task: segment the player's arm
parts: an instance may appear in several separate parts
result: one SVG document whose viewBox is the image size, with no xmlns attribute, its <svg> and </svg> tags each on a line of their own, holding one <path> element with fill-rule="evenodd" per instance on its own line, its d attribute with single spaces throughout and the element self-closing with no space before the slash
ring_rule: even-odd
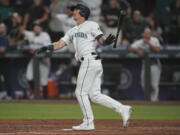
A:
<svg viewBox="0 0 180 135">
<path fill-rule="evenodd" d="M 106 45 L 111 45 L 115 40 L 115 36 L 111 34 L 109 34 L 109 35 L 106 39 L 105 37 L 100 29 L 98 24 L 95 24 L 94 28 L 92 30 L 92 34 L 94 35 L 96 40 L 98 41 L 99 45 L 108 46 Z"/>
<path fill-rule="evenodd" d="M 158 52 L 160 51 L 160 46 L 158 45 L 156 45 L 152 44 L 149 40 L 144 40 L 144 41 L 153 51 Z M 160 44 L 158 42 L 158 40 L 156 44 Z"/>
<path fill-rule="evenodd" d="M 53 48 L 54 52 L 56 50 L 58 50 L 62 48 L 67 45 L 65 41 L 61 40 L 57 41 L 59 42 L 54 42 L 53 45 L 54 50 Z"/>
<path fill-rule="evenodd" d="M 55 42 L 50 45 L 44 46 L 36 50 L 36 53 L 39 54 L 43 52 L 46 52 L 47 50 L 51 51 L 55 51 L 60 49 L 64 47 L 65 45 L 66 47 L 66 42 L 62 40 L 57 41 L 59 42 Z"/>
<path fill-rule="evenodd" d="M 143 50 L 131 47 L 130 50 L 130 51 L 135 53 L 139 55 L 139 56 L 143 56 L 144 55 L 144 51 Z"/>
<path fill-rule="evenodd" d="M 55 18 L 62 22 L 66 22 L 67 18 L 67 15 L 65 14 L 58 14 L 52 13 L 51 17 L 52 15 L 52 18 Z"/>
<path fill-rule="evenodd" d="M 36 50 L 37 55 L 38 54 L 44 52 L 48 51 L 47 50 L 51 51 L 55 51 L 60 49 L 67 45 L 68 43 L 69 45 L 72 41 L 71 40 L 71 33 L 72 33 L 70 29 L 65 35 L 63 38 L 60 38 L 62 39 L 57 42 L 55 42 L 50 45 L 44 46 Z"/>
<path fill-rule="evenodd" d="M 25 30 L 29 21 L 30 15 L 29 13 L 26 13 L 24 17 L 24 19 L 23 26 Z"/>
<path fill-rule="evenodd" d="M 106 38 L 102 35 L 104 34 L 102 34 L 96 37 L 96 38 L 99 44 L 100 45 L 107 46 L 105 45 L 110 45 L 114 42 L 115 38 L 115 36 L 111 34 Z"/>
<path fill-rule="evenodd" d="M 103 33 L 100 28 L 98 24 L 94 22 L 93 21 L 92 25 L 89 26 L 92 27 L 91 32 L 92 34 L 98 42 L 100 46 L 101 45 L 106 46 L 107 45 L 111 45 L 114 41 L 115 40 L 115 36 L 111 34 L 106 38 L 104 37 Z"/>
<path fill-rule="evenodd" d="M 160 51 L 160 47 L 155 46 L 150 43 L 149 45 L 152 50 L 156 52 L 159 52 Z"/>
<path fill-rule="evenodd" d="M 104 35 L 102 34 L 96 37 L 97 42 L 98 40 L 98 45 L 102 45 L 105 39 Z"/>
<path fill-rule="evenodd" d="M 143 56 L 144 55 L 144 51 L 141 49 L 140 48 L 141 41 L 137 41 L 131 45 L 130 50 L 130 51 L 135 53 L 139 55 L 139 56 Z"/>
</svg>

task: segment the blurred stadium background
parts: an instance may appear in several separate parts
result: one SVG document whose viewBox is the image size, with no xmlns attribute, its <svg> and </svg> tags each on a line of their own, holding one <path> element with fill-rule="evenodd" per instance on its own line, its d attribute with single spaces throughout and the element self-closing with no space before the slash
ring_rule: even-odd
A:
<svg viewBox="0 0 180 135">
<path fill-rule="evenodd" d="M 60 135 L 67 134 L 105 134 L 142 135 L 146 134 L 151 135 L 157 134 L 170 135 L 176 135 L 180 133 L 180 61 L 180 0 L 127 0 L 128 10 L 118 41 L 118 45 L 115 49 L 111 47 L 98 47 L 97 51 L 103 60 L 104 74 L 102 80 L 102 93 L 106 94 L 126 104 L 132 105 L 134 110 L 131 123 L 128 129 L 121 128 L 122 121 L 120 116 L 111 110 L 97 105 L 92 105 L 93 111 L 95 116 L 96 130 L 91 132 L 75 132 L 68 130 L 66 131 L 62 129 L 69 129 L 73 125 L 80 123 L 82 116 L 74 94 L 79 66 L 79 64 L 74 58 L 74 53 L 73 48 L 68 47 L 56 52 L 50 52 L 39 55 L 33 55 L 34 50 L 42 43 L 35 38 L 28 38 L 32 33 L 37 34 L 42 31 L 46 32 L 52 42 L 59 40 L 67 30 L 75 25 L 72 19 L 72 13 L 69 9 L 74 2 L 81 2 L 81 0 L 0 0 L 0 135 L 6 135 L 19 134 L 24 135 L 41 134 L 45 135 L 54 134 Z M 116 34 L 119 13 L 121 6 L 120 4 L 121 0 L 84 0 L 91 10 L 91 16 L 89 20 L 97 21 L 106 37 L 110 33 Z M 161 45 L 159 52 L 148 51 L 142 56 L 131 52 L 130 47 L 135 41 L 142 38 L 143 30 L 148 27 L 151 29 L 153 36 L 159 40 Z M 151 100 L 150 95 L 152 90 L 151 85 L 150 67 L 153 61 L 158 59 L 161 61 L 161 72 L 159 86 L 159 95 L 157 100 Z M 29 81 L 26 74 L 28 65 L 31 60 L 33 61 L 33 81 Z M 144 79 L 145 83 L 144 90 L 141 86 L 141 81 L 142 61 L 144 61 L 145 75 Z M 43 85 L 40 83 L 42 78 L 46 83 L 46 78 L 40 77 L 48 73 L 47 84 Z M 47 72 L 41 73 L 43 64 L 48 67 Z M 47 38 L 41 38 L 45 45 L 48 43 Z M 49 58 L 49 60 L 42 62 L 44 58 Z M 36 100 L 38 99 L 47 99 L 45 100 Z M 161 101 L 159 102 L 150 102 L 152 101 Z M 37 26 L 35 30 L 34 26 Z"/>
<path fill-rule="evenodd" d="M 118 43 L 118 47 L 114 50 L 112 47 L 98 48 L 97 49 L 103 60 L 104 68 L 104 75 L 102 81 L 102 92 L 111 96 L 119 100 L 149 100 L 150 82 L 150 74 L 148 76 L 149 58 L 159 58 L 162 64 L 162 69 L 159 87 L 159 101 L 172 100 L 180 100 L 180 35 L 180 0 L 127 0 L 128 4 L 128 14 L 125 20 Z M 64 28 L 64 22 L 57 19 L 58 14 L 69 15 L 69 8 L 75 0 L 0 0 L 0 76 L 0 99 L 4 100 L 19 99 L 42 99 L 43 88 L 39 82 L 39 60 L 45 57 L 49 57 L 51 62 L 50 70 L 48 78 L 48 99 L 74 99 L 74 91 L 79 64 L 74 60 L 73 48 L 66 48 L 61 51 L 43 54 L 35 57 L 32 54 L 31 42 L 27 42 L 27 40 L 22 33 L 22 31 L 32 31 L 34 24 L 40 25 L 44 31 L 48 33 L 53 42 L 61 38 L 66 30 Z M 91 10 L 91 16 L 89 20 L 97 21 L 100 25 L 102 30 L 106 35 L 110 33 L 116 33 L 120 6 L 119 4 L 120 0 L 83 0 L 87 3 Z M 153 36 L 158 38 L 161 44 L 161 50 L 157 53 L 149 52 L 147 56 L 141 57 L 134 53 L 130 52 L 129 48 L 134 41 L 141 38 L 143 32 L 146 27 L 152 28 Z M 33 73 L 34 77 L 33 84 L 33 90 L 31 89 L 26 77 L 27 64 L 32 57 L 34 61 L 34 69 Z M 145 91 L 142 90 L 140 83 L 141 65 L 143 58 L 146 62 L 146 67 L 147 75 L 145 79 L 146 83 Z M 8 38 L 8 43 L 4 40 Z"/>
</svg>

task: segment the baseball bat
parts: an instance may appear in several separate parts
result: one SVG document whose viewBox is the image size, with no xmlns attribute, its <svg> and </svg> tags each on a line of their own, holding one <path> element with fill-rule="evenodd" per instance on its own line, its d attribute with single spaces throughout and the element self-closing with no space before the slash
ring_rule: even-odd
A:
<svg viewBox="0 0 180 135">
<path fill-rule="evenodd" d="M 126 15 L 126 11 L 122 10 L 121 9 L 120 14 L 118 21 L 118 26 L 116 35 L 115 42 L 113 46 L 113 48 L 116 48 L 117 44 L 118 36 L 119 38 L 119 33 L 120 33 L 123 22 L 124 19 Z"/>
</svg>

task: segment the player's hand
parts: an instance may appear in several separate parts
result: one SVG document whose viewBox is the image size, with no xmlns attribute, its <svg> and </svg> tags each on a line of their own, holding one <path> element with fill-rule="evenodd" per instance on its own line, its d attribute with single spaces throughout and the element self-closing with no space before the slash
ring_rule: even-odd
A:
<svg viewBox="0 0 180 135">
<path fill-rule="evenodd" d="M 128 2 L 125 0 L 121 0 L 120 3 L 120 10 L 124 12 L 127 12 L 128 6 Z"/>
<path fill-rule="evenodd" d="M 51 13 L 51 16 L 53 19 L 56 18 L 56 14 L 54 13 L 55 12 Z"/>
<path fill-rule="evenodd" d="M 144 51 L 142 50 L 137 50 L 137 54 L 140 56 L 144 56 Z"/>
<path fill-rule="evenodd" d="M 115 36 L 111 34 L 104 40 L 103 45 L 106 46 L 107 45 L 111 45 L 115 40 Z"/>
<path fill-rule="evenodd" d="M 45 46 L 44 46 L 36 50 L 36 54 L 38 54 L 48 51 L 46 50 L 53 51 L 54 49 L 54 48 L 53 44 Z"/>
<path fill-rule="evenodd" d="M 0 53 L 4 53 L 5 52 L 5 48 L 1 48 L 0 46 Z"/>
<path fill-rule="evenodd" d="M 36 51 L 36 54 L 39 54 L 47 51 L 48 50 L 48 46 L 44 46 L 40 48 L 39 47 Z"/>
<path fill-rule="evenodd" d="M 149 39 L 144 39 L 144 43 L 148 44 L 149 46 L 150 42 Z"/>
<path fill-rule="evenodd" d="M 29 52 L 29 54 L 33 54 L 37 51 L 34 49 L 30 49 Z"/>
</svg>

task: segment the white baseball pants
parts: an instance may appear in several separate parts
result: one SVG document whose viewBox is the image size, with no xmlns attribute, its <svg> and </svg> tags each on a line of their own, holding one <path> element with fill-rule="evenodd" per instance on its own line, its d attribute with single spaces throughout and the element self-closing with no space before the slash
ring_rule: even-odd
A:
<svg viewBox="0 0 180 135">
<path fill-rule="evenodd" d="M 75 93 L 78 101 L 80 105 L 82 112 L 84 116 L 83 122 L 89 124 L 87 123 L 93 122 L 94 118 L 89 99 L 90 98 L 92 102 L 99 104 L 114 110 L 115 111 L 120 113 L 122 110 L 124 106 L 125 105 L 123 105 L 117 101 L 105 95 L 101 94 L 101 79 L 103 71 L 101 60 L 86 59 L 82 61 L 79 72 L 77 81 L 77 85 Z"/>
<path fill-rule="evenodd" d="M 150 67 L 150 71 L 151 83 L 150 83 L 152 88 L 150 97 L 151 101 L 156 102 L 154 101 L 158 101 L 159 91 L 160 73 L 161 75 L 161 66 L 160 61 L 159 63 L 151 65 Z M 141 75 L 141 83 L 143 90 L 145 86 L 145 71 L 144 66 L 143 64 Z"/>
<path fill-rule="evenodd" d="M 46 86 L 48 82 L 48 77 L 50 69 L 50 62 L 49 58 L 45 58 L 45 59 L 40 60 L 40 66 L 39 64 L 40 68 L 39 66 L 40 70 L 39 68 L 40 72 L 40 82 L 42 86 Z M 26 73 L 26 77 L 28 81 L 34 80 L 33 79 L 33 60 L 32 58 L 28 64 Z"/>
</svg>

